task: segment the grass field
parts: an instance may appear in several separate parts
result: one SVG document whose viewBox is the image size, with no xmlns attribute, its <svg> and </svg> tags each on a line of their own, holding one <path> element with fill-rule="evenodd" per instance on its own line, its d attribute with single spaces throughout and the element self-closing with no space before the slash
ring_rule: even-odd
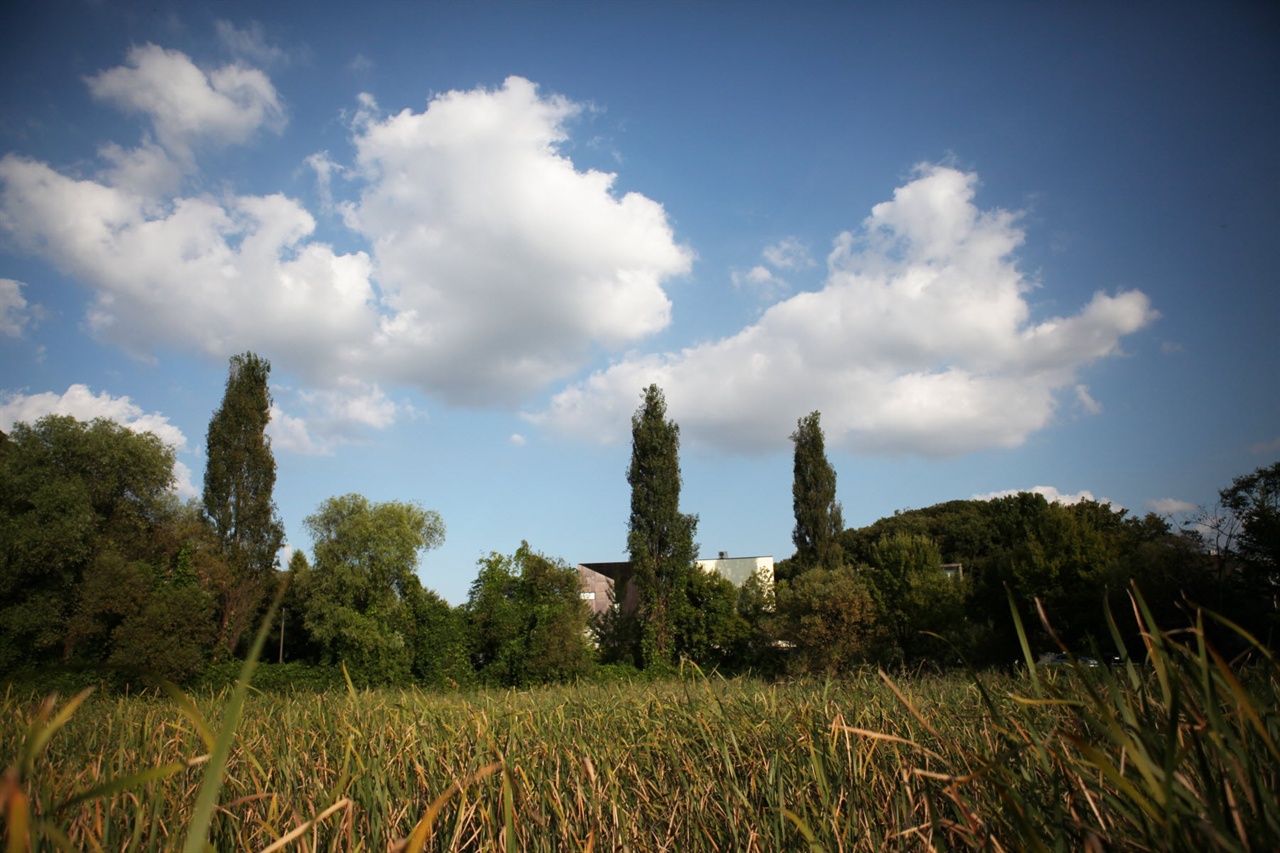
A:
<svg viewBox="0 0 1280 853">
<path fill-rule="evenodd" d="M 286 695 L 209 696 L 89 697 L 48 703 L 10 690 L 0 701 L 0 759 L 7 767 L 3 790 L 7 849 L 200 850 L 207 840 L 215 850 L 666 850 L 1097 849 L 1270 850 L 1280 848 L 1280 680 L 1275 662 L 1255 648 L 1256 664 L 1234 668 L 1192 633 L 1149 636 L 1150 664 L 1120 668 L 1030 670 L 1018 677 L 964 674 L 887 677 L 871 672 L 830 682 L 769 683 L 701 676 L 645 685 L 578 685 L 532 691 L 449 694 L 379 691 Z"/>
</svg>

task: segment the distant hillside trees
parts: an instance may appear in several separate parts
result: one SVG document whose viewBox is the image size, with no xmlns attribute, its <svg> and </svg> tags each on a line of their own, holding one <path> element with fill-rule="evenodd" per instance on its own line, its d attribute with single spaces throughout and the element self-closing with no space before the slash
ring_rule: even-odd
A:
<svg viewBox="0 0 1280 853">
<path fill-rule="evenodd" d="M 848 530 L 841 536 L 847 559 L 853 564 L 867 566 L 874 583 L 884 577 L 883 543 L 898 537 L 924 537 L 935 544 L 943 563 L 958 564 L 964 575 L 963 619 L 957 618 L 951 631 L 939 631 L 978 663 L 1012 662 L 1020 653 L 1009 610 L 1010 594 L 1021 612 L 1035 647 L 1045 650 L 1057 647 L 1036 616 L 1036 601 L 1042 605 L 1060 638 L 1076 649 L 1111 645 L 1105 610 L 1107 600 L 1122 627 L 1136 631 L 1126 593 L 1135 582 L 1164 626 L 1187 620 L 1187 602 L 1238 610 L 1240 599 L 1215 582 L 1208 553 L 1197 535 L 1175 530 L 1159 516 L 1133 517 L 1108 505 L 1086 500 L 1072 505 L 1050 502 L 1039 494 L 1023 493 L 990 500 L 963 500 L 895 513 L 864 528 Z M 921 603 L 907 604 L 904 596 L 880 593 L 882 606 L 893 600 L 904 602 L 897 616 L 888 616 L 889 623 L 923 613 Z M 899 643 L 910 646 L 910 630 L 898 634 Z M 1129 633 L 1135 649 L 1142 647 L 1135 633 Z"/>
<path fill-rule="evenodd" d="M 265 430 L 270 418 L 269 361 L 249 352 L 232 357 L 223 400 L 211 418 L 208 430 L 206 468 L 204 483 L 204 510 L 224 553 L 229 573 L 216 585 L 219 604 L 219 645 L 226 654 L 231 654 L 260 610 L 271 589 L 278 552 L 283 542 L 284 530 L 273 501 L 276 467 Z"/>
</svg>

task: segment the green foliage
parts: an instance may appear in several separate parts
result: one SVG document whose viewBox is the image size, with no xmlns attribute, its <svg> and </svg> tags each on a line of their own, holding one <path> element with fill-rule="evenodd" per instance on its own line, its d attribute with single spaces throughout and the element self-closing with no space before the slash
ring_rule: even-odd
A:
<svg viewBox="0 0 1280 853">
<path fill-rule="evenodd" d="M 638 611 L 634 609 L 624 609 L 617 600 L 618 584 L 610 590 L 610 607 L 595 615 L 589 622 L 589 628 L 597 646 L 597 661 L 604 665 L 616 665 L 637 670 L 644 666 L 640 655 L 641 645 L 641 625 Z"/>
<path fill-rule="evenodd" d="M 638 617 L 639 660 L 642 666 L 668 667 L 675 658 L 677 613 L 684 607 L 685 586 L 694 556 L 690 548 L 695 521 L 679 511 L 679 494 L 682 483 L 678 459 L 678 426 L 665 419 L 665 402 L 656 386 L 647 388 L 643 409 L 633 417 L 633 448 L 627 483 L 631 486 L 631 509 L 628 540 L 628 550 L 639 598 Z"/>
<path fill-rule="evenodd" d="M 472 584 L 465 612 L 469 627 L 473 666 L 483 683 L 509 687 L 570 681 L 584 675 L 591 665 L 587 636 L 588 610 L 580 595 L 581 583 L 577 570 L 560 560 L 553 560 L 531 550 L 524 542 L 511 557 L 495 553 L 479 562 L 479 572 Z"/>
<path fill-rule="evenodd" d="M 643 403 L 632 418 L 632 456 L 627 479 L 631 489 L 631 506 L 628 533 L 628 551 L 640 600 L 640 659 L 645 666 L 672 664 L 680 652 L 679 628 L 688 607 L 687 589 L 697 556 L 695 537 L 698 517 L 680 512 L 679 500 L 682 483 L 679 461 L 679 426 L 666 418 L 666 402 L 661 390 L 654 384 L 645 389 Z"/>
<path fill-rule="evenodd" d="M 704 669 L 735 664 L 734 652 L 750 639 L 751 626 L 738 611 L 738 591 L 729 580 L 715 573 L 695 569 L 689 574 L 685 590 L 686 606 L 680 609 L 677 619 L 677 647 L 683 656 L 695 662 Z"/>
<path fill-rule="evenodd" d="M 779 671 L 780 664 L 775 625 L 777 609 L 774 583 L 766 576 L 756 571 L 736 591 L 736 609 L 741 626 L 746 630 L 735 639 L 730 656 L 729 668 L 739 671 L 773 674 Z"/>
<path fill-rule="evenodd" d="M 271 590 L 272 574 L 285 533 L 272 498 L 277 470 L 265 429 L 270 419 L 269 361 L 250 352 L 232 357 L 223 401 L 212 417 L 208 428 L 206 468 L 204 483 L 204 507 L 230 569 L 218 591 L 220 615 L 219 645 L 227 654 L 233 652 Z"/>
<path fill-rule="evenodd" d="M 952 657 L 948 652 L 946 638 L 957 639 L 956 633 L 964 614 L 964 594 L 960 579 L 947 576 L 942 569 L 942 555 L 933 540 L 924 535 L 898 532 L 884 537 L 872 548 L 871 561 L 865 573 L 877 606 L 878 620 L 894 644 L 893 656 L 909 662 Z M 934 634 L 944 637 L 943 642 L 927 635 Z"/>
<path fill-rule="evenodd" d="M 1276 591 L 1280 583 L 1280 461 L 1268 466 L 1259 468 L 1249 474 L 1236 477 L 1230 486 L 1220 491 L 1220 501 L 1239 523 L 1240 530 L 1235 549 L 1243 568 L 1243 584 L 1249 593 L 1271 601 L 1271 610 L 1266 621 L 1270 630 L 1276 627 Z"/>
<path fill-rule="evenodd" d="M 315 564 L 300 586 L 306 629 L 323 650 L 322 663 L 345 663 L 349 670 L 374 683 L 408 683 L 413 665 L 414 612 L 409 602 L 422 593 L 416 570 L 419 553 L 437 546 L 444 539 L 444 525 L 437 513 L 411 503 L 392 501 L 374 504 L 359 494 L 351 494 L 326 500 L 304 522 L 313 539 Z"/>
<path fill-rule="evenodd" d="M 898 511 L 863 528 L 846 530 L 841 536 L 846 561 L 853 566 L 871 562 L 871 550 L 882 538 L 898 533 L 926 535 L 937 544 L 946 563 L 962 563 L 967 567 L 990 554 L 996 546 L 996 532 L 990 518 L 991 502 L 978 500 L 955 500 L 916 510 Z"/>
<path fill-rule="evenodd" d="M 853 568 L 843 567 L 836 569 L 812 569 L 787 582 L 780 582 L 776 591 L 777 607 L 777 636 L 789 649 L 791 669 L 799 673 L 843 673 L 874 658 L 883 645 L 882 631 L 876 620 L 875 604 L 867 584 Z"/>
<path fill-rule="evenodd" d="M 17 423 L 0 458 L 0 630 L 0 669 L 39 665 L 57 659 L 82 662 L 114 660 L 140 666 L 171 667 L 171 674 L 186 672 L 203 653 L 206 624 L 193 595 L 170 593 L 171 574 L 185 564 L 180 553 L 186 509 L 177 505 L 168 493 L 173 481 L 174 452 L 151 433 L 137 434 L 107 419 L 85 423 L 66 416 L 48 416 L 31 425 Z M 187 645 L 170 661 L 139 639 L 175 618 L 190 619 Z"/>
<path fill-rule="evenodd" d="M 1192 615 L 1192 630 L 1162 631 L 1137 595 L 1131 602 L 1145 639 L 1143 666 L 1029 668 L 1022 676 L 964 674 L 797 679 L 774 683 L 696 675 L 656 682 L 622 666 L 598 669 L 599 682 L 529 691 L 476 691 L 465 694 L 343 689 L 325 694 L 246 691 L 243 677 L 233 695 L 108 698 L 83 694 L 62 705 L 9 691 L 0 695 L 0 830 L 9 849 L 178 849 L 277 849 L 305 837 L 307 849 L 407 848 L 410 837 L 424 849 L 574 849 L 711 850 L 1268 850 L 1280 847 L 1280 665 L 1254 638 L 1220 621 L 1249 651 L 1253 664 L 1232 665 L 1217 651 L 1205 630 L 1212 614 Z M 196 775 L 203 775 L 199 800 L 191 796 Z"/>
<path fill-rule="evenodd" d="M 342 668 L 336 665 L 327 666 L 300 662 L 282 663 L 260 663 L 254 673 L 253 686 L 255 690 L 272 693 L 321 694 L 327 692 L 337 693 L 346 689 Z M 241 661 L 229 661 L 210 665 L 203 670 L 195 687 L 203 693 L 216 694 L 230 690 L 235 684 L 243 665 Z"/>
<path fill-rule="evenodd" d="M 793 507 L 795 520 L 793 539 L 796 549 L 794 564 L 782 578 L 817 567 L 834 570 L 845 563 L 839 536 L 844 529 L 840 504 L 836 500 L 836 473 L 826 458 L 819 412 L 815 411 L 797 421 L 797 429 L 789 436 L 794 445 Z"/>
<path fill-rule="evenodd" d="M 123 621 L 112 634 L 112 650 L 107 662 L 116 666 L 142 668 L 170 681 L 183 682 L 195 676 L 208 664 L 210 647 L 214 638 L 213 603 L 208 593 L 196 586 L 166 585 L 156 588 L 140 608 Z"/>
<path fill-rule="evenodd" d="M 964 616 L 944 631 L 924 601 L 911 602 L 905 591 L 878 597 L 882 608 L 898 601 L 903 604 L 896 616 L 890 611 L 888 620 L 906 628 L 897 631 L 899 644 L 919 629 L 937 631 L 983 663 L 1008 662 L 1017 656 L 1018 643 L 1009 615 L 1006 590 L 1011 590 L 1020 608 L 1032 608 L 1037 599 L 1055 616 L 1057 628 L 1064 641 L 1083 648 L 1108 636 L 1101 605 L 1107 595 L 1120 595 L 1132 581 L 1147 593 L 1155 614 L 1164 624 L 1176 624 L 1187 618 L 1179 607 L 1183 596 L 1237 613 L 1243 608 L 1238 596 L 1233 600 L 1229 585 L 1215 582 L 1204 547 L 1195 536 L 1172 531 L 1164 520 L 1152 515 L 1139 518 L 1091 500 L 1069 506 L 1050 502 L 1037 494 L 1025 493 L 991 500 L 953 501 L 917 510 L 900 511 L 865 528 L 845 531 L 841 538 L 848 561 L 869 567 L 869 576 L 883 586 L 876 549 L 895 537 L 922 537 L 936 544 L 943 563 L 960 564 L 964 574 Z M 1039 625 L 1028 627 L 1032 644 L 1040 650 L 1053 645 Z M 902 650 L 906 658 L 944 654 L 924 639 L 925 649 Z M 1122 620 L 1121 632 L 1136 639 L 1139 628 L 1132 620 Z"/>
</svg>

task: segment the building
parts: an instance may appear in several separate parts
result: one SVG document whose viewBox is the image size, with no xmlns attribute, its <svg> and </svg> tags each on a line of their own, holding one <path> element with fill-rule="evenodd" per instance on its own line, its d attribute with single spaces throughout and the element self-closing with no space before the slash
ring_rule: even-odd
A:
<svg viewBox="0 0 1280 853">
<path fill-rule="evenodd" d="M 624 612 L 634 611 L 638 606 L 638 591 L 632 581 L 634 574 L 629 561 L 615 562 L 583 563 L 577 564 L 582 583 L 581 597 L 588 602 L 593 616 L 609 610 L 616 590 L 624 590 L 617 600 Z M 774 558 L 769 556 L 730 558 L 726 552 L 720 552 L 716 559 L 697 560 L 696 565 L 704 571 L 718 574 L 732 582 L 735 587 L 741 587 L 752 575 L 758 575 L 771 587 L 773 582 Z"/>
</svg>

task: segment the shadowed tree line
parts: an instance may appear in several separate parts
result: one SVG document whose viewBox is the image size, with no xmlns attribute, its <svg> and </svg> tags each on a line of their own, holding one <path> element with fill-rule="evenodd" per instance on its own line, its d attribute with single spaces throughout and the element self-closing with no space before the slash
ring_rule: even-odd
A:
<svg viewBox="0 0 1280 853">
<path fill-rule="evenodd" d="M 774 675 L 842 672 L 861 666 L 953 665 L 962 655 L 977 664 L 1008 664 L 1020 655 L 1009 603 L 1029 615 L 1039 602 L 1062 640 L 1080 651 L 1109 648 L 1105 609 L 1109 596 L 1122 630 L 1138 630 L 1122 611 L 1123 591 L 1136 584 L 1165 628 L 1189 619 L 1192 605 L 1209 606 L 1270 643 L 1275 636 L 1280 557 L 1280 462 L 1237 478 L 1220 492 L 1218 505 L 1181 530 L 1155 514 L 1138 517 L 1089 500 L 1065 506 L 1028 493 L 987 501 L 963 500 L 900 512 L 861 529 L 844 529 L 817 411 L 799 419 L 794 434 L 794 556 L 777 563 L 776 580 L 755 576 L 740 587 L 697 567 L 696 517 L 680 507 L 679 431 L 657 386 L 646 388 L 633 420 L 627 543 L 640 605 L 633 613 L 615 607 L 591 621 L 576 568 L 521 543 L 513 554 L 481 558 L 466 602 L 455 607 L 421 584 L 417 571 L 422 555 L 445 540 L 445 524 L 437 513 L 412 502 L 374 502 L 355 494 L 327 498 L 305 522 L 314 546 L 310 557 L 296 549 L 284 568 L 277 563 L 284 532 L 274 504 L 275 464 L 265 430 L 270 414 L 269 362 L 248 352 L 232 359 L 223 399 L 210 421 L 203 500 L 184 503 L 173 497 L 174 455 L 158 438 L 107 421 L 48 416 L 0 435 L 0 667 L 14 678 L 45 680 L 77 668 L 127 684 L 152 674 L 177 681 L 215 683 L 245 651 L 246 637 L 277 593 L 283 596 L 263 679 L 317 687 L 342 683 L 524 686 L 594 677 L 661 675 L 689 660 L 700 667 Z M 1057 648 L 1037 619 L 1027 619 L 1037 649 Z"/>
</svg>

